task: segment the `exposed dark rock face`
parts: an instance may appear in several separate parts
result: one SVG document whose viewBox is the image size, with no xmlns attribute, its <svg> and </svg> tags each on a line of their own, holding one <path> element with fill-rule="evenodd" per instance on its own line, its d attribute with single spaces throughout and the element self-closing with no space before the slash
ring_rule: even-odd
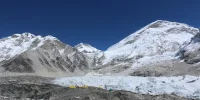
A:
<svg viewBox="0 0 200 100">
<path fill-rule="evenodd" d="M 186 73 L 191 73 L 195 75 L 200 75 L 200 63 L 199 65 L 200 59 L 200 32 L 198 32 L 191 40 L 188 44 L 182 47 L 177 54 L 177 56 L 186 63 L 191 65 L 192 66 L 188 66 L 188 72 Z"/>
<path fill-rule="evenodd" d="M 180 55 L 180 59 L 183 59 L 186 63 L 191 64 L 197 63 L 200 62 L 200 56 L 199 58 L 200 54 L 200 46 L 197 45 L 200 45 L 200 32 L 198 32 L 191 40 L 189 44 L 188 44 L 182 48 L 180 50 L 177 54 L 179 57 Z"/>
<path fill-rule="evenodd" d="M 16 58 L 12 58 L 12 60 L 10 60 L 2 62 L 3 63 L 5 63 L 0 66 L 3 67 L 6 71 L 15 72 L 24 72 L 33 73 L 34 71 L 32 67 L 33 65 L 33 61 L 26 57 L 26 55 L 22 55 L 24 54 L 20 55 L 17 57 Z"/>
<path fill-rule="evenodd" d="M 148 71 L 135 71 L 129 75 L 134 76 L 140 76 L 144 77 L 153 76 L 158 77 L 162 76 L 162 73 L 159 73 L 155 71 L 150 71 L 146 70 Z"/>
</svg>

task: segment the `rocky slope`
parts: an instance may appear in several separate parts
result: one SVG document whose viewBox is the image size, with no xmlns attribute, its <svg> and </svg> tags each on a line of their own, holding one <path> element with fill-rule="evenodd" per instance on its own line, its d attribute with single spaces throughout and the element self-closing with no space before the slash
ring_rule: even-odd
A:
<svg viewBox="0 0 200 100">
<path fill-rule="evenodd" d="M 200 49 L 200 32 L 198 33 L 191 39 L 190 43 L 187 44 L 182 46 L 182 47 L 178 53 L 177 55 L 179 55 L 182 60 L 183 58 L 185 62 L 189 64 L 192 64 L 200 62 L 200 56 L 199 58 L 200 54 L 200 51 L 199 53 Z"/>
<path fill-rule="evenodd" d="M 94 67 L 97 66 L 96 59 L 98 59 L 97 56 L 101 53 L 103 53 L 103 51 L 99 50 L 94 47 L 91 46 L 91 45 L 83 43 L 81 43 L 75 46 L 75 47 L 79 52 L 83 53 L 83 54 L 86 58 L 86 59 L 89 64 L 90 69 L 96 68 Z"/>
<path fill-rule="evenodd" d="M 177 56 L 182 60 L 182 62 L 188 63 L 187 64 L 191 65 L 191 67 L 188 67 L 188 73 L 192 73 L 196 75 L 200 75 L 200 62 L 199 64 L 200 60 L 200 32 L 198 32 L 191 40 L 188 44 L 182 46 L 178 53 L 177 52 Z"/>
<path fill-rule="evenodd" d="M 29 33 L 25 33 L 21 34 L 14 34 L 13 36 L 6 38 L 0 40 L 1 42 L 1 46 L 0 48 L 2 53 L 1 54 L 2 58 L 0 63 L 1 69 L 2 74 L 9 74 L 9 72 L 22 73 L 33 73 L 37 75 L 48 76 L 62 76 L 79 75 L 83 75 L 87 72 L 88 68 L 88 64 L 84 55 L 76 49 L 75 48 L 63 43 L 57 39 L 51 36 L 43 37 L 39 36 L 35 36 Z"/>
<path fill-rule="evenodd" d="M 195 100 L 193 99 L 189 99 L 181 97 L 179 97 L 175 95 L 166 95 L 168 94 L 158 95 L 154 96 L 146 94 L 146 95 L 139 94 L 123 91 L 119 91 L 109 92 L 109 91 L 96 88 L 80 89 L 71 89 L 59 86 L 48 84 L 43 85 L 29 84 L 9 84 L 5 85 L 0 85 L 0 91 L 6 91 L 0 94 L 2 95 L 0 98 L 2 100 L 26 100 L 70 100 Z M 8 92 L 8 90 L 11 90 L 12 88 L 13 92 Z"/>
</svg>

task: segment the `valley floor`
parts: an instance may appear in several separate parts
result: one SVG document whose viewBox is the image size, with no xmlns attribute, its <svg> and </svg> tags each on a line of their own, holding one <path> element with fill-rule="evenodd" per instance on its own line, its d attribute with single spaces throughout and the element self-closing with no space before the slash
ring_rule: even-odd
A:
<svg viewBox="0 0 200 100">
<path fill-rule="evenodd" d="M 163 94 L 161 95 L 157 95 L 141 94 L 124 91 L 110 91 L 93 87 L 89 87 L 85 89 L 78 88 L 72 89 L 60 86 L 49 84 L 38 85 L 34 84 L 6 84 L 2 85 L 1 83 L 0 88 L 0 90 L 5 92 L 1 93 L 0 100 L 194 100 L 181 97 L 174 95 Z"/>
<path fill-rule="evenodd" d="M 200 93 L 199 91 L 200 87 L 198 87 L 200 82 L 199 77 L 190 76 L 180 77 L 143 77 L 121 76 L 86 76 L 78 77 L 56 78 L 51 78 L 35 76 L 5 76 L 0 78 L 0 100 L 199 100 Z M 68 88 L 71 86 L 84 86 L 88 86 L 88 88 Z"/>
<path fill-rule="evenodd" d="M 86 85 L 94 87 L 102 87 L 103 89 L 110 90 L 110 89 L 115 90 L 124 90 L 133 92 L 137 93 L 146 94 L 156 95 L 167 94 L 174 94 L 185 97 L 190 98 L 200 98 L 200 81 L 199 77 L 193 76 L 188 76 L 168 77 L 146 77 L 128 76 L 85 76 L 81 77 L 76 77 L 58 78 L 52 82 L 55 84 L 57 84 L 63 86 L 81 86 Z"/>
</svg>

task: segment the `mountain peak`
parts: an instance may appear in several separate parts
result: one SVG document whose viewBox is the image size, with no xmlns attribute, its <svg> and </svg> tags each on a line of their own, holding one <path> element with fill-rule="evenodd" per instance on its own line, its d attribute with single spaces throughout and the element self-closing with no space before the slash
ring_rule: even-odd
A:
<svg viewBox="0 0 200 100">
<path fill-rule="evenodd" d="M 31 37 L 35 37 L 35 35 L 31 33 L 27 32 L 23 33 L 20 35 Z"/>
<path fill-rule="evenodd" d="M 33 34 L 28 32 L 25 32 L 21 34 L 14 34 L 9 38 L 17 38 L 28 39 L 32 39 L 36 38 L 44 40 L 59 40 L 57 38 L 50 35 L 45 36 L 45 37 L 38 35 L 37 36 Z"/>
<path fill-rule="evenodd" d="M 164 20 L 157 20 L 149 24 L 137 31 L 133 33 L 127 37 L 122 40 L 118 43 L 114 45 L 107 49 L 110 50 L 115 50 L 115 49 L 125 45 L 128 44 L 132 43 L 138 39 L 142 36 L 146 34 L 147 35 L 152 36 L 152 40 L 155 35 L 156 35 L 160 37 L 160 39 L 161 37 L 162 39 L 161 34 L 181 34 L 188 33 L 194 35 L 199 31 L 198 29 L 183 23 L 173 22 L 168 21 Z"/>
<path fill-rule="evenodd" d="M 0 40 L 0 55 L 1 53 L 0 57 L 0 61 L 7 59 L 8 59 L 14 56 L 30 49 L 38 47 L 42 45 L 48 40 L 52 41 L 56 40 L 60 41 L 58 39 L 52 36 L 47 36 L 43 37 L 38 35 L 37 37 L 36 35 L 26 32 L 25 33 L 19 34 L 14 34 L 11 36 L 1 39 Z"/>
<path fill-rule="evenodd" d="M 93 53 L 99 50 L 94 47 L 88 44 L 84 43 L 79 43 L 79 44 L 74 47 L 76 48 L 81 52 L 89 53 Z"/>
<path fill-rule="evenodd" d="M 145 57 L 140 59 L 147 59 L 146 58 L 150 59 L 152 57 L 159 56 L 163 56 L 167 58 L 165 59 L 173 58 L 178 50 L 183 44 L 188 43 L 193 36 L 199 32 L 199 30 L 186 24 L 161 20 L 157 20 L 147 25 L 134 33 L 123 39 L 119 42 L 107 49 L 105 53 L 104 54 L 106 58 L 103 63 L 105 64 L 110 62 L 114 59 L 118 59 L 123 58 L 132 59 L 143 57 Z"/>
<path fill-rule="evenodd" d="M 173 21 L 161 20 L 157 20 L 152 23 L 158 23 L 156 22 L 163 23 L 169 23 Z"/>
<path fill-rule="evenodd" d="M 26 38 L 24 37 L 31 38 L 35 38 L 36 36 L 35 35 L 28 32 L 24 32 L 26 33 L 18 34 L 14 34 L 13 33 L 12 38 L 22 37 Z"/>
<path fill-rule="evenodd" d="M 79 44 L 75 46 L 91 46 L 91 45 L 84 43 L 79 43 Z"/>
<path fill-rule="evenodd" d="M 157 28 L 162 27 L 175 26 L 183 26 L 192 27 L 188 25 L 187 24 L 175 22 L 164 20 L 157 20 L 153 22 L 146 26 L 149 28 Z"/>
</svg>

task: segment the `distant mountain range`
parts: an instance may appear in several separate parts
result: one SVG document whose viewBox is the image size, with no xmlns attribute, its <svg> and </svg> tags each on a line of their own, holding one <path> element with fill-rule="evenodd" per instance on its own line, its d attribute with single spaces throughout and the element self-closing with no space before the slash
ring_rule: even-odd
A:
<svg viewBox="0 0 200 100">
<path fill-rule="evenodd" d="M 190 74 L 193 75 L 199 75 L 200 71 L 200 66 L 198 63 L 200 60 L 200 34 L 198 29 L 188 25 L 181 23 L 166 21 L 162 20 L 158 20 L 133 33 L 119 42 L 110 47 L 106 51 L 102 51 L 95 48 L 88 44 L 82 43 L 79 44 L 74 47 L 64 43 L 52 36 L 36 36 L 30 33 L 14 34 L 5 38 L 0 39 L 0 75 L 12 75 L 29 74 L 43 76 L 51 76 L 55 77 L 60 76 L 72 76 L 95 75 L 125 75 L 148 76 L 169 76 Z"/>
</svg>

